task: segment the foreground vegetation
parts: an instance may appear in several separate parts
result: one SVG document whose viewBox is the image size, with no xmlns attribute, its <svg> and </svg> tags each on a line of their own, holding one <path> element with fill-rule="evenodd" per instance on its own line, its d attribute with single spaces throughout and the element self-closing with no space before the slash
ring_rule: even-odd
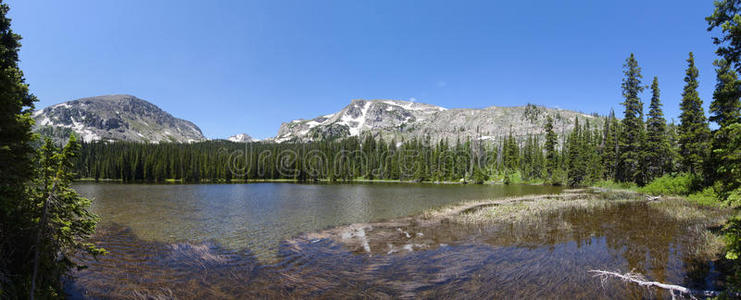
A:
<svg viewBox="0 0 741 300">
<path fill-rule="evenodd" d="M 90 201 L 80 197 L 72 188 L 74 161 L 80 147 L 73 135 L 66 146 L 60 149 L 49 140 L 41 142 L 31 133 L 33 104 L 35 98 L 29 92 L 22 73 L 18 67 L 18 54 L 20 37 L 10 29 L 10 21 L 7 17 L 8 6 L 0 1 L 0 176 L 0 299 L 63 298 L 61 280 L 75 264 L 69 258 L 76 250 L 96 255 L 104 252 L 87 241 L 97 222 L 97 217 L 88 212 Z"/>
</svg>

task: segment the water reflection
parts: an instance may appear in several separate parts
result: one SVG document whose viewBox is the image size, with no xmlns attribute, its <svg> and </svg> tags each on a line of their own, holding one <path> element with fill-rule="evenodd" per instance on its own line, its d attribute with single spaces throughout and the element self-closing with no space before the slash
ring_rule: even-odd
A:
<svg viewBox="0 0 741 300">
<path fill-rule="evenodd" d="M 172 243 L 214 241 L 229 249 L 251 249 L 259 259 L 268 261 L 274 259 L 280 241 L 291 238 L 302 232 L 310 232 L 334 226 L 392 218 L 420 213 L 425 209 L 442 206 L 461 201 L 529 194 L 556 193 L 560 188 L 526 185 L 494 186 L 402 184 L 311 184 L 262 183 L 258 184 L 210 185 L 157 185 L 111 184 L 82 184 L 75 186 L 78 191 L 93 199 L 93 210 L 101 216 L 104 223 L 114 223 L 129 227 L 140 239 Z"/>
<path fill-rule="evenodd" d="M 446 224 L 431 227 L 408 224 L 399 229 L 412 235 L 382 233 L 381 227 L 368 234 L 371 253 L 339 244 L 330 239 L 315 240 L 302 236 L 280 243 L 277 262 L 263 265 L 251 252 L 230 250 L 211 243 L 170 243 L 142 240 L 126 227 L 108 224 L 97 235 L 98 243 L 112 253 L 98 261 L 86 260 L 90 268 L 77 273 L 78 279 L 67 287 L 79 297 L 119 297 L 160 296 L 191 298 L 314 297 L 343 298 L 347 297 L 524 298 L 578 298 L 582 299 L 617 298 L 667 298 L 671 295 L 613 281 L 602 283 L 586 271 L 596 269 L 643 272 L 651 279 L 681 284 L 701 289 L 717 289 L 717 275 L 708 259 L 697 254 L 696 246 L 701 244 L 705 220 L 679 221 L 644 203 L 624 203 L 591 210 L 566 209 L 525 222 L 482 226 Z M 388 244 L 423 244 L 429 247 L 387 254 Z"/>
</svg>

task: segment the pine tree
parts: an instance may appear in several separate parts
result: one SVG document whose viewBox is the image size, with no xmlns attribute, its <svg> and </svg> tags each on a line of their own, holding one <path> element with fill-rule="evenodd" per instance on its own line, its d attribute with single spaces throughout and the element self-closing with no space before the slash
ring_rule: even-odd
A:
<svg viewBox="0 0 741 300">
<path fill-rule="evenodd" d="M 575 122 L 574 129 L 570 135 L 568 141 L 568 168 L 567 170 L 568 186 L 578 186 L 582 184 L 585 176 L 585 161 L 583 160 L 584 150 L 584 143 L 582 131 L 579 124 L 579 119 L 576 117 Z"/>
<path fill-rule="evenodd" d="M 37 153 L 32 146 L 33 138 L 31 130 L 33 122 L 31 114 L 35 97 L 30 94 L 22 73 L 18 66 L 19 36 L 12 31 L 7 16 L 9 8 L 0 1 L 0 84 L 2 88 L 0 94 L 0 298 L 58 298 L 62 296 L 61 279 L 75 265 L 69 258 L 70 253 L 81 250 L 96 254 L 101 250 L 84 241 L 94 230 L 97 219 L 87 211 L 89 201 L 79 197 L 71 187 L 74 164 L 73 159 L 79 150 L 73 134 L 66 147 L 59 151 L 49 140 Z"/>
<path fill-rule="evenodd" d="M 33 220 L 38 217 L 36 204 L 29 200 L 30 196 L 27 192 L 27 185 L 34 176 L 33 159 L 34 150 L 31 145 L 32 137 L 31 129 L 33 122 L 31 116 L 34 106 L 35 97 L 30 94 L 22 72 L 18 67 L 20 42 L 21 37 L 13 32 L 10 26 L 11 20 L 6 16 L 10 7 L 0 2 L 0 84 L 1 88 L 0 99 L 0 278 L 7 280 L 0 283 L 0 298 L 26 298 L 28 294 L 31 272 L 28 262 L 32 260 L 31 253 L 33 230 L 36 226 Z"/>
<path fill-rule="evenodd" d="M 640 68 L 632 52 L 624 65 L 624 71 L 625 77 L 622 82 L 623 96 L 625 100 L 623 104 L 625 108 L 624 115 L 622 122 L 622 129 L 619 140 L 620 155 L 617 171 L 617 180 L 625 182 L 633 182 L 642 180 L 643 176 L 641 172 L 643 137 L 644 137 L 643 110 L 643 106 L 639 96 L 644 88 L 641 83 L 642 77 L 640 73 Z"/>
<path fill-rule="evenodd" d="M 709 120 L 718 124 L 721 129 L 731 124 L 741 122 L 741 101 L 739 101 L 741 86 L 737 74 L 725 59 L 715 60 L 714 64 L 716 67 L 716 79 L 717 81 L 715 90 L 713 94 L 713 100 L 710 105 L 710 116 Z"/>
<path fill-rule="evenodd" d="M 651 87 L 652 95 L 648 116 L 646 128 L 646 161 L 648 182 L 653 178 L 662 176 L 667 170 L 669 163 L 667 159 L 669 156 L 669 144 L 667 139 L 666 126 L 666 121 L 663 116 L 662 105 L 660 99 L 660 92 L 658 84 L 658 78 L 654 77 Z"/>
<path fill-rule="evenodd" d="M 513 172 L 517 170 L 520 162 L 519 153 L 520 152 L 518 144 L 513 132 L 511 128 L 506 140 L 505 155 L 505 166 L 509 171 Z"/>
<path fill-rule="evenodd" d="M 709 143 L 710 132 L 702 106 L 702 102 L 697 91 L 698 83 L 697 79 L 699 70 L 695 67 L 693 54 L 690 52 L 688 60 L 688 66 L 684 80 L 686 83 L 682 95 L 681 108 L 682 112 L 680 116 L 679 136 L 680 154 L 682 157 L 682 162 L 683 170 L 693 173 L 698 173 L 702 172 L 702 164 L 706 160 L 709 153 Z"/>
<path fill-rule="evenodd" d="M 588 136 L 586 148 L 585 152 L 586 156 L 585 158 L 587 162 L 587 183 L 592 184 L 601 179 L 605 171 L 604 165 L 602 163 L 602 157 L 600 152 L 601 148 L 601 145 L 605 145 L 599 129 L 591 129 L 589 121 L 587 119 Z"/>
<path fill-rule="evenodd" d="M 556 134 L 553 129 L 553 120 L 551 116 L 547 116 L 545 127 L 546 138 L 545 145 L 547 178 L 549 182 L 552 182 L 554 172 L 558 167 L 556 147 L 558 143 Z"/>
<path fill-rule="evenodd" d="M 714 2 L 715 8 L 713 14 L 705 18 L 709 25 L 707 29 L 710 32 L 719 27 L 721 35 L 712 38 L 714 43 L 719 46 L 715 52 L 730 64 L 735 66 L 737 71 L 741 71 L 741 20 L 738 16 L 741 9 L 741 1 L 737 0 L 719 0 Z"/>
<path fill-rule="evenodd" d="M 715 149 L 714 154 L 718 161 L 723 163 L 718 164 L 716 172 L 718 180 L 718 185 L 716 189 L 720 199 L 727 201 L 731 204 L 736 205 L 741 204 L 741 123 L 733 123 L 719 130 L 718 134 L 722 133 L 727 137 L 727 142 L 721 147 Z"/>
<path fill-rule="evenodd" d="M 716 190 L 722 199 L 728 199 L 734 191 L 741 186 L 741 154 L 741 150 L 738 136 L 741 135 L 741 106 L 739 89 L 741 86 L 736 73 L 724 59 L 715 61 L 717 80 L 716 87 L 710 107 L 710 120 L 718 124 L 719 128 L 712 133 L 712 148 L 709 161 L 705 166 L 707 175 L 711 177 L 709 181 L 716 181 L 720 184 Z M 731 199 L 734 203 L 737 199 Z"/>
<path fill-rule="evenodd" d="M 667 134 L 667 141 L 669 145 L 669 154 L 667 160 L 668 166 L 666 172 L 671 173 L 680 170 L 681 158 L 679 154 L 679 144 L 678 127 L 675 123 L 673 119 L 667 126 L 666 130 Z"/>
<path fill-rule="evenodd" d="M 76 165 L 74 160 L 80 151 L 80 147 L 76 140 L 75 135 L 71 135 L 68 144 L 61 149 L 57 149 L 51 140 L 47 138 L 40 151 L 38 174 L 34 186 L 33 197 L 36 203 L 42 203 L 42 209 L 33 247 L 34 254 L 30 293 L 32 300 L 36 294 L 42 298 L 50 298 L 56 294 L 60 294 L 62 288 L 61 279 L 72 268 L 77 266 L 69 257 L 80 250 L 89 254 L 96 255 L 106 252 L 87 240 L 94 231 L 99 218 L 88 211 L 91 201 L 78 195 L 72 187 L 72 181 L 75 175 L 72 171 Z"/>
<path fill-rule="evenodd" d="M 618 143 L 619 145 L 619 122 L 617 119 L 613 110 L 611 110 L 609 116 L 606 118 L 603 133 L 604 147 L 602 151 L 602 163 L 604 167 L 604 177 L 607 179 L 611 179 L 615 180 L 617 176 L 617 170 L 619 158 Z"/>
</svg>

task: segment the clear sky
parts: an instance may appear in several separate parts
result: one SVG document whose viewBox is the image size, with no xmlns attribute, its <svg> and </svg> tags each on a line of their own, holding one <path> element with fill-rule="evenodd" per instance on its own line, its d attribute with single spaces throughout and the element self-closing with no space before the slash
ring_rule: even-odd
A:
<svg viewBox="0 0 741 300">
<path fill-rule="evenodd" d="M 714 48 L 704 20 L 713 10 L 712 1 L 684 0 L 658 1 L 497 1 L 325 0 L 205 1 L 9 0 L 14 31 L 22 35 L 21 65 L 33 93 L 39 97 L 38 108 L 86 96 L 128 93 L 150 101 L 176 116 L 196 123 L 208 138 L 221 138 L 242 132 L 261 138 L 275 136 L 281 123 L 300 118 L 311 118 L 340 110 L 353 99 L 412 99 L 449 108 L 523 105 L 527 103 L 605 114 L 612 108 L 621 113 L 620 84 L 624 59 L 634 51 L 647 84 L 658 75 L 667 117 L 676 119 L 688 53 L 693 50 L 700 73 L 700 94 L 706 105 L 710 102 L 714 85 Z M 647 104 L 651 95 L 646 91 L 642 98 Z"/>
</svg>

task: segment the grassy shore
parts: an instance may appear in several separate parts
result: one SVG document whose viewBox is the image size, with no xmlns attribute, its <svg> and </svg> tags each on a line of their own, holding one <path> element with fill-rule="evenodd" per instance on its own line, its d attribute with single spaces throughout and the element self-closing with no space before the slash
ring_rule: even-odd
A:
<svg viewBox="0 0 741 300">
<path fill-rule="evenodd" d="M 568 189 L 556 194 L 534 195 L 497 199 L 470 201 L 428 210 L 417 215 L 370 223 L 362 223 L 336 227 L 318 232 L 309 233 L 289 243 L 301 248 L 301 241 L 313 241 L 328 238 L 344 245 L 353 252 L 375 254 L 393 253 L 402 249 L 409 251 L 437 248 L 441 245 L 469 239 L 473 235 L 495 228 L 526 228 L 515 232 L 518 238 L 528 239 L 532 230 L 545 232 L 558 231 L 554 236 L 568 241 L 573 226 L 587 226 L 599 220 L 592 221 L 588 218 L 601 218 L 606 213 L 620 211 L 617 206 L 626 205 L 643 211 L 650 210 L 649 215 L 656 214 L 670 228 L 680 228 L 692 240 L 691 247 L 684 250 L 704 259 L 716 259 L 724 251 L 724 243 L 716 228 L 721 227 L 732 210 L 726 207 L 703 206 L 678 197 L 655 197 L 633 191 L 598 188 Z M 494 234 L 485 238 L 499 245 L 518 244 L 507 239 L 507 235 Z M 661 228 L 656 228 L 657 237 L 662 235 Z M 578 219 L 562 219 L 567 215 Z M 646 224 L 635 224 L 630 226 L 645 226 Z M 641 227 L 644 233 L 651 230 Z M 536 244 L 544 241 L 532 241 Z"/>
<path fill-rule="evenodd" d="M 628 189 L 609 189 L 593 187 L 591 188 L 566 190 L 562 194 L 526 197 L 504 200 L 471 201 L 464 204 L 425 212 L 428 217 L 446 215 L 455 221 L 464 224 L 476 224 L 510 222 L 520 222 L 530 220 L 565 209 L 602 209 L 623 203 L 636 202 L 643 202 L 673 218 L 682 221 L 706 219 L 714 219 L 721 222 L 732 212 L 731 208 L 716 204 L 709 205 L 674 196 L 653 196 L 641 193 Z"/>
</svg>

